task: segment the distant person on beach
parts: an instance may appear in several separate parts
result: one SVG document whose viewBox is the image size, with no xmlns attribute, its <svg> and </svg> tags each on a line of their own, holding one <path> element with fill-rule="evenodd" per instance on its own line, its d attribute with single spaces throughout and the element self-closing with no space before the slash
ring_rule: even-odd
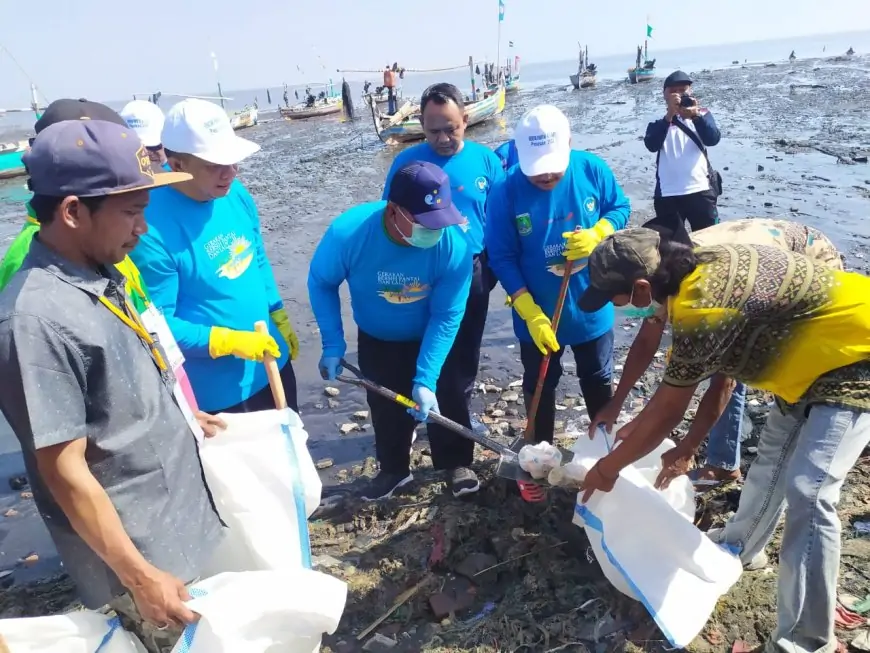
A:
<svg viewBox="0 0 870 653">
<path fill-rule="evenodd" d="M 150 228 L 131 255 L 149 287 L 156 305 L 162 310 L 186 360 L 185 367 L 200 407 L 211 412 L 251 412 L 275 408 L 263 361 L 267 354 L 277 359 L 289 407 L 298 411 L 295 375 L 290 361 L 298 355 L 298 340 L 278 290 L 262 239 L 259 217 L 253 198 L 236 178 L 238 164 L 259 150 L 259 145 L 235 135 L 226 112 L 215 104 L 199 99 L 187 99 L 174 105 L 167 113 L 162 138 L 170 168 L 193 175 L 190 181 L 153 193 L 145 215 Z M 255 332 L 254 324 L 263 320 L 270 326 L 268 335 Z"/>
<path fill-rule="evenodd" d="M 596 311 L 609 304 L 642 308 L 666 306 L 673 333 L 673 347 L 662 382 L 642 412 L 620 431 L 621 443 L 589 469 L 579 494 L 584 503 L 597 491 L 611 492 L 622 470 L 655 449 L 683 419 L 699 383 L 721 374 L 777 396 L 759 440 L 758 455 L 750 468 L 737 511 L 720 531 L 710 533 L 711 538 L 738 553 L 745 565 L 765 550 L 785 512 L 778 573 L 777 623 L 765 651 L 836 651 L 835 619 L 842 527 L 836 510 L 844 481 L 870 440 L 870 277 L 820 266 L 808 256 L 765 245 L 733 244 L 697 248 L 663 238 L 654 230 L 637 228 L 615 233 L 599 245 L 589 259 L 591 284 L 579 302 L 583 310 Z M 663 455 L 664 470 L 655 485 L 665 487 L 673 477 L 688 471 L 691 461 L 683 450 Z"/>
<path fill-rule="evenodd" d="M 718 223 L 717 199 L 721 192 L 721 179 L 710 163 L 706 148 L 719 144 L 721 135 L 712 114 L 706 109 L 701 107 L 692 95 L 692 80 L 685 72 L 675 71 L 664 80 L 663 93 L 667 108 L 666 117 L 649 123 L 644 139 L 645 148 L 656 154 L 656 182 L 654 194 L 654 207 L 657 217 L 669 221 L 688 221 L 693 232 Z"/>
<path fill-rule="evenodd" d="M 147 230 L 143 214 L 153 188 L 189 181 L 189 174 L 153 173 L 145 148 L 132 130 L 113 121 L 72 119 L 41 129 L 24 159 L 34 195 L 30 203 L 41 226 L 18 273 L 0 295 L 0 408 L 20 443 L 36 506 L 85 608 L 115 610 L 124 628 L 135 633 L 151 653 L 169 653 L 184 626 L 197 618 L 183 603 L 190 599 L 185 585 L 199 577 L 221 538 L 221 523 L 204 481 L 195 434 L 173 395 L 174 379 L 163 340 L 154 337 L 125 292 L 126 279 L 115 269 Z M 198 424 L 211 436 L 223 422 L 199 413 Z"/>
<path fill-rule="evenodd" d="M 388 95 L 388 115 L 393 116 L 397 110 L 396 92 L 397 80 L 397 72 L 388 65 L 385 68 L 383 78 L 383 84 L 387 91 Z"/>
<path fill-rule="evenodd" d="M 743 439 L 743 420 L 747 387 L 741 382 L 731 383 L 726 377 L 719 375 L 712 380 L 687 435 L 678 446 L 681 456 L 693 458 L 709 434 L 705 466 L 691 471 L 690 476 L 697 481 L 727 482 L 740 479 L 740 444 Z M 805 255 L 820 265 L 838 270 L 843 270 L 841 258 L 834 244 L 820 231 L 798 223 L 779 219 L 750 219 L 727 221 L 689 234 L 681 222 L 666 221 L 656 218 L 642 226 L 658 232 L 663 239 L 672 240 L 694 247 L 730 244 L 766 245 Z M 649 367 L 661 343 L 667 321 L 666 308 L 662 307 L 651 316 L 649 309 L 640 309 L 635 316 L 643 321 L 626 359 L 623 372 L 613 398 L 599 414 L 597 421 L 610 430 L 617 421 L 623 406 L 635 384 Z"/>
<path fill-rule="evenodd" d="M 399 170 L 412 161 L 427 161 L 440 167 L 450 179 L 453 201 L 464 219 L 459 228 L 464 235 L 473 259 L 473 276 L 461 325 L 440 376 L 441 389 L 440 409 L 445 416 L 464 426 L 481 430 L 486 427 L 472 420 L 470 401 L 480 362 L 480 352 L 489 306 L 490 292 L 496 282 L 487 264 L 484 234 L 487 202 L 495 183 L 503 177 L 502 165 L 489 147 L 464 139 L 467 122 L 461 92 L 452 84 L 441 83 L 430 86 L 421 96 L 421 122 L 427 141 L 408 148 L 397 155 L 387 175 L 382 199 L 389 199 L 392 181 Z M 427 428 L 430 436 L 451 440 L 455 446 L 452 486 L 457 495 L 477 491 L 479 485 L 476 475 L 470 468 L 473 458 L 473 442 L 453 437 L 440 425 L 432 424 Z"/>
<path fill-rule="evenodd" d="M 363 498 L 371 501 L 390 498 L 397 489 L 411 482 L 410 449 L 416 423 L 426 421 L 430 411 L 440 412 L 446 407 L 464 406 L 466 387 L 457 385 L 447 362 L 466 309 L 472 277 L 472 260 L 467 241 L 458 226 L 466 221 L 454 203 L 450 179 L 438 165 L 423 161 L 409 161 L 393 174 L 386 200 L 358 205 L 334 219 L 314 252 L 308 276 L 309 299 L 321 334 L 323 350 L 319 366 L 322 378 L 331 380 L 341 373 L 341 359 L 346 352 L 339 288 L 347 282 L 357 331 L 358 365 L 364 377 L 413 399 L 420 410 L 409 409 L 371 392 L 367 393 L 380 471 L 363 493 Z M 473 443 L 430 422 L 428 432 L 434 469 L 444 470 L 450 491 L 457 496 L 478 490 L 478 480 L 468 467 L 473 459 Z"/>
<path fill-rule="evenodd" d="M 601 240 L 627 224 L 631 206 L 607 164 L 594 154 L 572 149 L 569 118 L 554 105 L 540 105 L 525 114 L 514 129 L 519 161 L 494 188 L 487 204 L 486 241 L 491 268 L 512 302 L 514 333 L 519 340 L 523 374 L 522 386 L 526 410 L 530 409 L 543 357 L 552 355 L 534 424 L 535 441 L 552 441 L 554 436 L 557 386 L 562 373 L 561 358 L 570 345 L 576 364 L 576 373 L 591 420 L 612 398 L 613 307 L 608 304 L 592 314 L 581 312 L 575 303 L 590 282 L 585 262 Z M 565 274 L 570 276 L 561 319 L 555 332 L 551 324 Z M 525 499 L 532 501 L 541 499 L 540 487 L 520 486 Z"/>
<path fill-rule="evenodd" d="M 156 104 L 142 100 L 132 100 L 120 112 L 121 117 L 126 121 L 127 126 L 135 131 L 146 148 L 150 159 L 158 172 L 166 163 L 166 158 L 162 143 L 162 131 L 165 120 L 164 113 Z"/>
</svg>

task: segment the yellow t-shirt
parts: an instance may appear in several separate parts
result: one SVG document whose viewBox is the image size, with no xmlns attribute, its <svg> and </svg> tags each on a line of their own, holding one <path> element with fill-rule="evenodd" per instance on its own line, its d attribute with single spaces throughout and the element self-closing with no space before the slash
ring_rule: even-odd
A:
<svg viewBox="0 0 870 653">
<path fill-rule="evenodd" d="M 679 294 L 670 300 L 668 310 L 673 332 L 672 352 L 664 377 L 665 382 L 678 386 L 692 385 L 720 372 L 753 387 L 774 393 L 790 404 L 799 401 L 817 381 L 837 369 L 841 381 L 870 379 L 866 372 L 870 358 L 870 278 L 863 275 L 830 269 L 805 256 L 774 247 L 754 245 L 720 245 L 696 250 L 700 260 L 698 268 L 681 283 Z M 844 375 L 842 368 L 853 369 Z M 870 382 L 866 397 L 870 400 Z"/>
</svg>

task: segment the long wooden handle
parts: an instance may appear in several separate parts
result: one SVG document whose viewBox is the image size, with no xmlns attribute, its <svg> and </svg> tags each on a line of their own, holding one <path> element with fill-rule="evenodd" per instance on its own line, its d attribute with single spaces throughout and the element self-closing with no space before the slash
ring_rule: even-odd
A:
<svg viewBox="0 0 870 653">
<path fill-rule="evenodd" d="M 287 409 L 287 405 L 285 393 L 277 362 L 274 357 L 269 354 L 264 354 L 264 363 L 266 371 L 276 408 L 279 410 Z M 269 334 L 268 324 L 264 321 L 257 321 L 254 326 L 255 331 L 264 334 Z"/>
</svg>

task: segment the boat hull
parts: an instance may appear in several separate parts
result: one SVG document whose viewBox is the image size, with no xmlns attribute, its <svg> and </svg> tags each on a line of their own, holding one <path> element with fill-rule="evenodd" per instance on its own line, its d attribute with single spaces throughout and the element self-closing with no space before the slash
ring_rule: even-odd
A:
<svg viewBox="0 0 870 653">
<path fill-rule="evenodd" d="M 505 88 L 505 93 L 517 93 L 520 89 L 520 80 L 519 75 L 506 83 Z"/>
<path fill-rule="evenodd" d="M 596 85 L 596 75 L 574 74 L 569 76 L 574 89 L 590 88 Z"/>
<path fill-rule="evenodd" d="M 28 143 L 25 139 L 21 141 L 0 145 L 0 179 L 7 179 L 22 176 L 26 174 L 22 158 L 28 147 Z"/>
<path fill-rule="evenodd" d="M 298 120 L 325 116 L 334 114 L 340 112 L 342 108 L 342 103 L 339 99 L 338 101 L 314 107 L 290 108 L 282 107 L 279 109 L 281 117 L 288 120 Z"/>
<path fill-rule="evenodd" d="M 642 69 L 630 68 L 628 71 L 628 76 L 630 83 L 634 84 L 651 81 L 655 76 L 655 69 L 641 68 Z"/>
<path fill-rule="evenodd" d="M 398 144 L 423 140 L 425 136 L 418 112 L 398 124 L 383 127 L 380 121 L 384 118 L 378 109 L 376 103 L 370 102 L 374 124 L 379 137 L 386 144 Z M 504 111 L 505 103 L 505 90 L 502 86 L 498 91 L 489 97 L 466 106 L 465 112 L 468 119 L 468 127 L 472 127 L 500 114 Z"/>
<path fill-rule="evenodd" d="M 230 118 L 231 125 L 234 130 L 239 130 L 252 127 L 258 124 L 258 111 L 255 109 L 249 109 L 240 112 Z"/>
</svg>

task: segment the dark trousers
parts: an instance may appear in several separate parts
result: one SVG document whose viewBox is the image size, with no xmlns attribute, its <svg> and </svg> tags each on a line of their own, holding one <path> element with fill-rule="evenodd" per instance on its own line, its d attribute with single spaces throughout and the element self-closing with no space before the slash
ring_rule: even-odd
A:
<svg viewBox="0 0 870 653">
<path fill-rule="evenodd" d="M 719 223 L 716 194 L 709 190 L 680 196 L 660 197 L 654 198 L 654 207 L 657 219 L 668 221 L 688 221 L 692 231 L 697 231 L 713 225 Z"/>
<path fill-rule="evenodd" d="M 612 330 L 589 342 L 571 346 L 576 364 L 576 373 L 580 383 L 580 387 L 591 421 L 613 396 L 612 383 L 612 361 L 614 336 Z M 561 362 L 565 346 L 551 356 L 534 425 L 536 442 L 553 442 L 556 407 L 556 389 L 563 372 Z M 530 407 L 537 383 L 540 367 L 543 357 L 535 344 L 530 342 L 520 342 L 521 358 L 524 370 L 522 384 L 527 411 Z"/>
<path fill-rule="evenodd" d="M 397 111 L 397 100 L 396 93 L 394 88 L 387 88 L 388 96 L 388 115 L 393 116 Z"/>
<path fill-rule="evenodd" d="M 275 409 L 275 402 L 269 385 L 247 399 L 233 406 L 214 412 L 237 413 L 255 412 Z M 284 367 L 280 371 L 280 376 L 283 383 L 286 400 L 289 407 L 298 413 L 297 387 L 295 373 L 292 366 L 292 362 L 288 360 Z"/>
<path fill-rule="evenodd" d="M 437 383 L 436 394 L 441 414 L 467 428 L 471 428 L 469 402 L 479 364 L 481 342 L 488 310 L 489 284 L 487 268 L 476 257 L 473 277 L 465 314 L 453 345 L 442 369 Z M 360 370 L 365 377 L 410 398 L 421 342 L 387 342 L 359 330 L 358 341 L 358 358 Z M 417 422 L 407 412 L 407 408 L 367 391 L 367 400 L 375 433 L 376 453 L 382 472 L 407 474 L 410 467 L 410 451 L 412 434 Z M 434 469 L 445 470 L 470 466 L 473 460 L 474 443 L 430 421 L 427 427 Z"/>
</svg>

